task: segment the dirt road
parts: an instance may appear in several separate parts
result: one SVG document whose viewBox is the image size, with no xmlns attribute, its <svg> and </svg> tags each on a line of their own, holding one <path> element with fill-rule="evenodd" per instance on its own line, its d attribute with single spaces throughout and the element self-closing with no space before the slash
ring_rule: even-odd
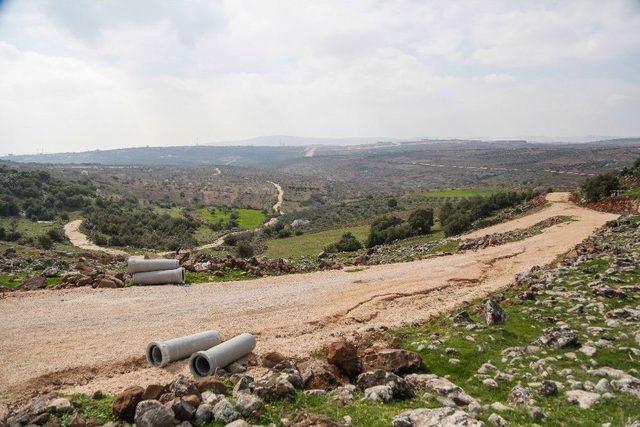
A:
<svg viewBox="0 0 640 427">
<path fill-rule="evenodd" d="M 281 215 L 283 214 L 282 210 L 281 209 L 283 203 L 284 197 L 284 192 L 281 186 L 277 183 L 271 181 L 267 181 L 269 182 L 276 187 L 278 194 L 277 198 L 277 202 L 273 205 L 273 210 L 277 213 Z"/>
<path fill-rule="evenodd" d="M 556 255 L 569 250 L 603 224 L 617 216 L 584 209 L 563 201 L 566 196 L 551 195 L 556 202 L 536 213 L 535 221 L 558 214 L 558 210 L 575 217 L 576 221 L 556 225 L 529 239 L 476 251 L 412 262 L 371 267 L 359 272 L 333 271 L 265 278 L 257 280 L 184 286 L 133 287 L 120 289 L 97 289 L 83 288 L 61 291 L 15 292 L 0 301 L 0 352 L 3 368 L 0 372 L 0 396 L 10 399 L 55 385 L 65 391 L 117 391 L 128 385 L 170 380 L 179 372 L 187 373 L 186 362 L 175 363 L 164 369 L 147 368 L 143 359 L 145 346 L 151 339 L 163 339 L 217 327 L 225 338 L 247 330 L 258 336 L 258 353 L 275 349 L 287 354 L 305 355 L 335 337 L 358 330 L 382 325 L 391 327 L 420 322 L 467 301 L 509 284 L 517 273 L 553 261 Z M 518 219 L 503 227 L 520 228 L 523 219 Z"/>
<path fill-rule="evenodd" d="M 86 235 L 79 230 L 82 223 L 81 219 L 77 220 L 71 221 L 69 223 L 65 224 L 64 229 L 65 234 L 72 244 L 83 249 L 96 251 L 100 251 L 114 255 L 128 255 L 125 251 L 109 248 L 99 246 L 91 242 Z"/>
</svg>

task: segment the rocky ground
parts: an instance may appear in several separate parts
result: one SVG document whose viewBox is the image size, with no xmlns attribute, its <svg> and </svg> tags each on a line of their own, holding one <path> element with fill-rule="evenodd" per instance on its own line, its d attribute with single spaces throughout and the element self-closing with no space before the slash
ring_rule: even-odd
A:
<svg viewBox="0 0 640 427">
<path fill-rule="evenodd" d="M 453 314 L 399 330 L 372 329 L 330 342 L 311 356 L 290 359 L 273 352 L 247 358 L 218 372 L 218 376 L 195 382 L 180 376 L 168 384 L 153 384 L 144 388 L 133 384 L 114 397 L 97 392 L 92 396 L 42 395 L 23 409 L 14 408 L 7 425 L 36 424 L 85 426 L 134 422 L 140 426 L 273 424 L 303 426 L 371 425 L 416 426 L 459 425 L 463 426 L 543 424 L 554 425 L 636 425 L 640 416 L 637 410 L 640 393 L 640 216 L 615 220 L 549 267 L 535 268 L 521 276 L 503 292 L 472 303 Z"/>
</svg>

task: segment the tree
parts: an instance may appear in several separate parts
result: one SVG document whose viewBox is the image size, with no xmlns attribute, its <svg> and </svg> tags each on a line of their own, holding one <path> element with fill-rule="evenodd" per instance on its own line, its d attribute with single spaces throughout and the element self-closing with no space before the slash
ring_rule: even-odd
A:
<svg viewBox="0 0 640 427">
<path fill-rule="evenodd" d="M 445 236 L 451 236 L 459 234 L 469 229 L 471 225 L 472 221 L 470 216 L 466 213 L 460 212 L 456 212 L 447 219 L 443 226 Z"/>
<path fill-rule="evenodd" d="M 396 199 L 394 198 L 390 198 L 387 202 L 387 206 L 392 209 L 394 209 L 397 207 L 398 203 Z"/>
<path fill-rule="evenodd" d="M 338 242 L 328 245 L 323 251 L 331 253 L 340 252 L 353 252 L 358 250 L 362 248 L 362 245 L 356 238 L 352 233 L 348 232 L 343 234 L 341 238 Z"/>
<path fill-rule="evenodd" d="M 619 189 L 620 184 L 618 176 L 615 172 L 607 172 L 594 177 L 591 177 L 586 180 L 582 188 L 588 201 L 592 202 L 596 202 L 605 197 L 609 197 L 613 191 Z"/>
<path fill-rule="evenodd" d="M 430 232 L 434 222 L 434 216 L 433 209 L 417 209 L 408 217 L 408 222 L 414 232 L 421 235 L 427 234 Z"/>
<path fill-rule="evenodd" d="M 12 197 L 2 197 L 0 200 L 0 215 L 5 217 L 10 216 L 17 216 L 20 210 L 17 204 L 15 199 Z"/>
</svg>

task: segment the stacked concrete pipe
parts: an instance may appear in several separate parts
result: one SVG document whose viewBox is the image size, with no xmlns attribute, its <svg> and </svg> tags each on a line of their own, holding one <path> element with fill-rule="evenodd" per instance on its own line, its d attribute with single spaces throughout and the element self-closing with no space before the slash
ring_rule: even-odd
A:
<svg viewBox="0 0 640 427">
<path fill-rule="evenodd" d="M 146 351 L 146 357 L 149 364 L 153 366 L 162 367 L 173 361 L 184 359 L 190 356 L 195 352 L 208 349 L 219 344 L 221 340 L 218 331 L 214 330 L 210 330 L 164 341 L 154 341 L 148 344 Z"/>
<path fill-rule="evenodd" d="M 214 375 L 219 368 L 223 368 L 250 353 L 255 348 L 256 342 L 255 337 L 248 333 L 244 333 L 235 337 L 204 351 L 199 351 L 191 355 L 189 362 L 190 369 L 193 375 L 198 378 Z"/>
<path fill-rule="evenodd" d="M 179 284 L 184 284 L 185 280 L 185 272 L 183 268 L 179 266 L 179 261 L 175 259 L 142 259 L 132 257 L 128 259 L 128 271 L 132 276 L 132 283 L 135 284 L 149 285 L 174 283 Z"/>
</svg>

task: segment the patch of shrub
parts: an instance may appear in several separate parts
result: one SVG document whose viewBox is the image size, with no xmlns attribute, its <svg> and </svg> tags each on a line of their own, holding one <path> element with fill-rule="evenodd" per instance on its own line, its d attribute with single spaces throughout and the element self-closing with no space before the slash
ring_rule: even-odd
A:
<svg viewBox="0 0 640 427">
<path fill-rule="evenodd" d="M 46 235 L 41 235 L 37 237 L 37 246 L 43 249 L 51 249 L 53 246 L 53 242 L 51 238 L 47 235 L 45 234 Z"/>
<path fill-rule="evenodd" d="M 344 252 L 353 252 L 358 250 L 362 248 L 362 245 L 351 232 L 347 232 L 342 235 L 340 240 L 325 247 L 324 251 L 329 253 Z"/>
<path fill-rule="evenodd" d="M 61 231 L 57 229 L 49 229 L 46 234 L 53 242 L 63 242 L 65 239 L 65 237 Z"/>
<path fill-rule="evenodd" d="M 587 200 L 591 202 L 597 202 L 603 198 L 611 196 L 612 193 L 620 188 L 620 181 L 616 172 L 607 172 L 594 177 L 591 177 L 586 180 L 582 187 L 584 193 Z"/>
<path fill-rule="evenodd" d="M 236 253 L 238 257 L 244 258 L 248 258 L 253 256 L 254 254 L 254 249 L 250 242 L 250 241 L 243 240 L 243 241 L 238 242 L 236 246 Z"/>
<path fill-rule="evenodd" d="M 488 217 L 498 210 L 514 206 L 526 200 L 531 199 L 535 194 L 531 191 L 523 192 L 502 192 L 493 194 L 489 196 L 478 196 L 462 199 L 454 204 L 448 201 L 441 206 L 439 215 L 443 230 L 446 236 L 452 236 L 461 233 L 470 229 L 475 222 L 484 218 Z"/>
</svg>

